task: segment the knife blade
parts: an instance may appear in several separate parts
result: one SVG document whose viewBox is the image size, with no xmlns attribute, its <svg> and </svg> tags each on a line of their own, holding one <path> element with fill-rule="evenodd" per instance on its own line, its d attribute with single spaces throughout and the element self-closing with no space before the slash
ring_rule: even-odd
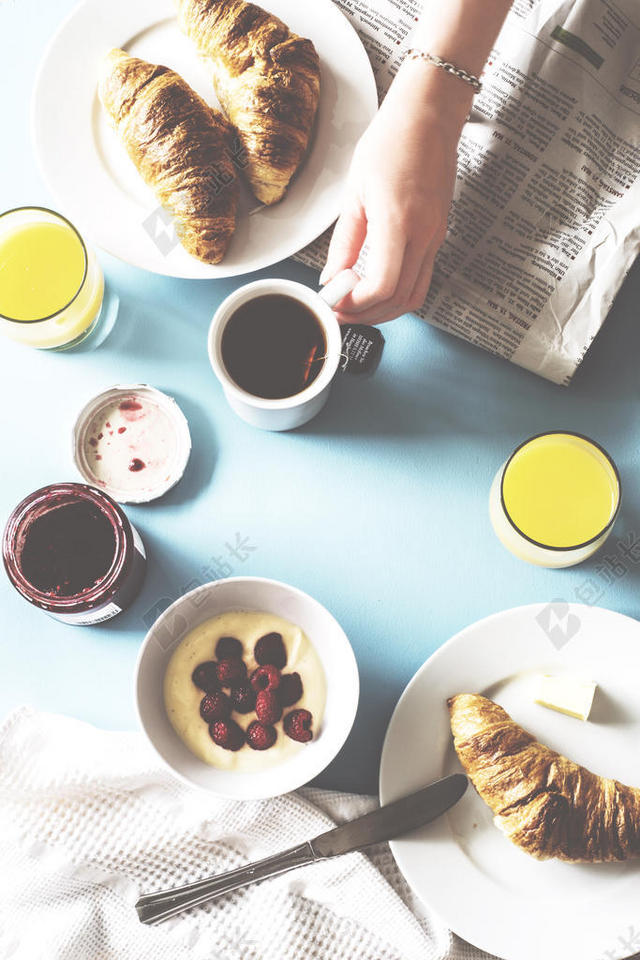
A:
<svg viewBox="0 0 640 960">
<path fill-rule="evenodd" d="M 445 812 L 462 797 L 468 784 L 467 777 L 462 774 L 455 774 L 437 781 L 418 791 L 327 832 L 309 842 L 317 858 L 326 858 L 345 854 L 373 844 L 390 840 L 428 823 Z"/>
</svg>

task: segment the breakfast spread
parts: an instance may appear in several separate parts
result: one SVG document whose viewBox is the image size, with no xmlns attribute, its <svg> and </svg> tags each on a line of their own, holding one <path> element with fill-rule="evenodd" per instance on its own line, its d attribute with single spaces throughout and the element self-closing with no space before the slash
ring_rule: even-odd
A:
<svg viewBox="0 0 640 960">
<path fill-rule="evenodd" d="M 250 771 L 285 762 L 306 743 L 317 737 L 321 728 L 326 696 L 324 672 L 316 651 L 301 628 L 269 612 L 227 611 L 204 622 L 189 632 L 175 649 L 167 666 L 164 682 L 164 698 L 167 714 L 175 731 L 191 752 L 205 762 L 219 768 Z"/>
<path fill-rule="evenodd" d="M 541 705 L 577 719 L 586 721 L 589 717 L 598 685 L 591 681 L 583 680 L 569 676 L 557 676 L 543 675 L 539 680 L 538 689 L 535 702 Z"/>
<path fill-rule="evenodd" d="M 519 848 L 539 860 L 554 858 L 571 862 L 622 861 L 640 855 L 640 790 L 597 775 L 538 742 L 493 701 L 477 694 L 460 694 L 449 699 L 448 703 L 455 748 L 462 765 L 481 797 L 494 813 L 494 824 Z"/>
<path fill-rule="evenodd" d="M 311 40 L 294 35 L 283 22 L 257 5 L 239 0 L 177 0 L 179 24 L 195 45 L 211 72 L 215 91 L 224 112 L 237 131 L 246 155 L 246 176 L 257 199 L 266 204 L 273 204 L 281 199 L 305 156 L 312 132 L 320 94 L 320 68 L 318 55 Z"/>
</svg>

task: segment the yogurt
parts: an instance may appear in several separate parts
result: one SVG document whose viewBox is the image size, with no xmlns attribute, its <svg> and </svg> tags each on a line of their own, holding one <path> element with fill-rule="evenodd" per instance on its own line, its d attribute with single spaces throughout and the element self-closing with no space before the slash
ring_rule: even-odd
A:
<svg viewBox="0 0 640 960">
<path fill-rule="evenodd" d="M 246 611 L 228 611 L 206 621 L 189 632 L 175 650 L 168 664 L 164 680 L 164 701 L 168 717 L 176 733 L 191 752 L 205 763 L 226 770 L 250 771 L 282 764 L 306 745 L 292 740 L 283 731 L 282 722 L 276 723 L 277 739 L 273 747 L 264 751 L 256 751 L 245 745 L 235 752 L 220 747 L 210 738 L 208 725 L 200 716 L 199 709 L 204 693 L 192 682 L 192 673 L 199 664 L 215 659 L 215 649 L 218 639 L 223 636 L 233 636 L 241 642 L 243 650 L 242 656 L 250 674 L 259 667 L 254 657 L 254 646 L 261 637 L 272 632 L 280 633 L 287 653 L 287 662 L 281 674 L 297 672 L 302 680 L 303 694 L 300 700 L 284 710 L 283 716 L 295 709 L 306 709 L 312 713 L 314 739 L 318 738 L 326 701 L 326 680 L 321 662 L 312 644 L 301 628 L 278 616 L 266 612 Z M 255 712 L 240 714 L 234 711 L 231 717 L 244 731 L 255 718 Z"/>
</svg>

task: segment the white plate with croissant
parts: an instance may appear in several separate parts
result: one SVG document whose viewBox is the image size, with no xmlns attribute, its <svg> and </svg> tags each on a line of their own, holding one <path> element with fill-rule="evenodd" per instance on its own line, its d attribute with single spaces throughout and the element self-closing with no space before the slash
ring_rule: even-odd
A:
<svg viewBox="0 0 640 960">
<path fill-rule="evenodd" d="M 248 273 L 288 257 L 318 237 L 338 215 L 342 187 L 355 145 L 377 108 L 377 92 L 369 59 L 355 30 L 331 0 L 265 0 L 264 7 L 238 0 L 153 0 L 85 0 L 69 16 L 50 43 L 38 73 L 32 104 L 33 139 L 43 175 L 59 207 L 97 245 L 128 263 L 165 275 L 189 278 L 215 278 Z"/>
<path fill-rule="evenodd" d="M 640 622 L 608 610 L 557 601 L 509 610 L 475 623 L 448 641 L 420 669 L 403 694 L 392 717 L 383 749 L 380 780 L 381 801 L 389 802 L 441 776 L 464 769 L 473 786 L 445 818 L 391 844 L 397 863 L 415 892 L 455 933 L 481 949 L 507 960 L 621 960 L 640 950 Z M 588 721 L 558 711 L 570 702 L 551 698 L 553 709 L 536 701 L 542 676 L 552 677 L 553 689 L 576 692 L 598 684 Z"/>
</svg>

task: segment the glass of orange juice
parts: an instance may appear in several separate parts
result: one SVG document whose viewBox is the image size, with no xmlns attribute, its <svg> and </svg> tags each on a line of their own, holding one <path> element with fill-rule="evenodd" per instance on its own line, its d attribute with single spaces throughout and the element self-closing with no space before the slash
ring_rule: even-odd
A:
<svg viewBox="0 0 640 960">
<path fill-rule="evenodd" d="M 94 253 L 88 249 L 76 228 L 63 216 L 46 208 L 33 206 L 13 209 L 0 215 L 0 331 L 12 339 L 36 348 L 57 350 L 73 348 L 83 342 L 100 327 L 111 326 L 117 313 L 118 299 L 112 294 L 106 296 L 103 273 Z"/>
<path fill-rule="evenodd" d="M 590 557 L 606 540 L 618 514 L 621 498 L 620 478 L 614 462 L 602 447 L 585 436 L 567 431 L 556 431 L 532 437 L 520 445 L 496 474 L 490 492 L 490 518 L 495 531 L 504 546 L 517 556 L 533 564 L 555 568 L 572 566 Z"/>
</svg>

